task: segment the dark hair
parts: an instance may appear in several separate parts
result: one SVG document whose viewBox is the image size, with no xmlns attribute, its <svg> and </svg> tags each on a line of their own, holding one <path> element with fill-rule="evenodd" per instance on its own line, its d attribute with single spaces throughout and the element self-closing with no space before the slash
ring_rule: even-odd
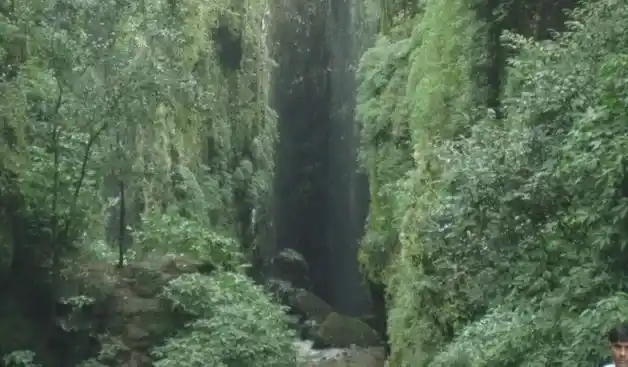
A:
<svg viewBox="0 0 628 367">
<path fill-rule="evenodd" d="M 609 342 L 612 344 L 622 342 L 628 342 L 628 323 L 623 323 L 614 327 L 609 331 L 608 336 Z"/>
</svg>

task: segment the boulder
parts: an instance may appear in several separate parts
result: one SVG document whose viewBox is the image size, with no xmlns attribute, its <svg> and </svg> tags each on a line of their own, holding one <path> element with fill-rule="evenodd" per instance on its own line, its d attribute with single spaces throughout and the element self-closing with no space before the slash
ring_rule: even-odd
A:
<svg viewBox="0 0 628 367">
<path fill-rule="evenodd" d="M 302 289 L 296 289 L 291 298 L 289 305 L 307 320 L 311 320 L 317 323 L 321 323 L 334 311 L 332 307 L 320 297 L 309 291 Z"/>
<path fill-rule="evenodd" d="M 94 332 L 105 331 L 107 336 L 99 341 L 103 350 L 115 351 L 102 356 L 98 361 L 108 366 L 125 367 L 148 367 L 153 365 L 150 355 L 151 349 L 179 330 L 191 318 L 173 309 L 172 305 L 161 297 L 162 288 L 171 280 L 185 273 L 206 271 L 205 265 L 180 257 L 166 256 L 161 258 L 130 264 L 121 269 L 104 270 L 100 267 L 94 270 L 94 274 L 80 277 L 85 283 L 75 289 L 95 300 L 93 304 L 88 307 L 75 308 L 60 321 L 73 329 L 89 329 Z M 98 320 L 99 326 L 91 324 L 83 326 L 82 320 Z M 67 298 L 73 294 L 66 294 Z"/>
<path fill-rule="evenodd" d="M 314 348 L 326 347 L 345 348 L 353 346 L 362 347 L 381 347 L 383 343 L 379 335 L 374 329 L 364 322 L 358 319 L 340 314 L 336 312 L 331 312 L 323 322 L 314 329 L 311 337 L 314 341 Z"/>
<path fill-rule="evenodd" d="M 311 320 L 318 323 L 323 322 L 328 315 L 333 312 L 333 308 L 325 301 L 313 293 L 302 288 L 296 288 L 288 281 L 277 279 L 269 279 L 266 283 L 268 289 L 275 297 L 278 302 L 289 307 L 290 313 L 294 315 L 298 315 L 302 320 Z"/>
<path fill-rule="evenodd" d="M 311 289 L 311 282 L 310 278 L 309 267 L 304 257 L 298 252 L 292 249 L 284 249 L 277 255 L 271 259 L 271 266 L 274 279 L 275 278 L 290 282 L 294 287 L 298 288 Z"/>
</svg>

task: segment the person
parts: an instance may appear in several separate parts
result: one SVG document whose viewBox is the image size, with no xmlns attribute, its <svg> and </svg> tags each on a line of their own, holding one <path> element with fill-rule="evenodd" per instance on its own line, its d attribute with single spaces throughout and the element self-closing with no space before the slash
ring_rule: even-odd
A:
<svg viewBox="0 0 628 367">
<path fill-rule="evenodd" d="M 608 334 L 608 339 L 610 344 L 611 350 L 612 361 L 613 363 L 605 365 L 604 367 L 628 367 L 628 323 L 624 323 L 619 325 L 618 325 L 611 329 Z"/>
</svg>

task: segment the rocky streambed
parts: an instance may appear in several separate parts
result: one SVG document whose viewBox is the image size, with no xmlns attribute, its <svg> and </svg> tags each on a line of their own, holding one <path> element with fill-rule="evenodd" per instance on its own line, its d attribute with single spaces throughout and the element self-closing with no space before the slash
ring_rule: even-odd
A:
<svg viewBox="0 0 628 367">
<path fill-rule="evenodd" d="M 132 367 L 152 366 L 150 351 L 183 326 L 188 319 L 173 311 L 170 304 L 163 301 L 160 295 L 163 287 L 171 280 L 185 273 L 204 272 L 203 265 L 180 257 L 174 257 L 132 264 L 122 269 L 112 269 L 106 264 L 93 263 L 83 266 L 75 272 L 76 284 L 69 281 L 63 295 L 68 298 L 86 295 L 92 301 L 81 307 L 68 306 L 60 322 L 64 331 L 56 340 L 67 347 L 68 354 L 65 358 L 69 361 L 80 361 L 97 353 L 101 345 L 111 345 L 116 346 L 106 356 L 108 365 Z M 284 251 L 274 259 L 274 268 L 278 270 L 262 280 L 270 292 L 290 310 L 287 321 L 301 338 L 293 343 L 300 359 L 300 367 L 359 367 L 384 367 L 385 355 L 381 335 L 363 319 L 340 314 L 322 299 L 307 288 L 308 266 L 299 254 L 291 251 Z M 13 320 L 14 329 L 37 330 L 33 326 L 25 324 L 27 317 L 20 316 L 20 308 L 16 307 L 2 314 Z M 9 350 L 19 350 L 21 341 L 14 337 L 15 345 L 2 345 Z M 39 355 L 53 354 L 42 346 L 35 351 Z M 21 344 L 35 344 L 28 340 Z M 37 340 L 37 334 L 28 338 Z"/>
<path fill-rule="evenodd" d="M 313 349 L 313 341 L 295 341 L 295 347 L 298 352 L 300 367 L 381 367 L 386 365 L 385 358 L 385 352 L 383 347 L 370 347 L 364 348 L 360 347 L 340 348 L 328 348 L 319 350 Z"/>
<path fill-rule="evenodd" d="M 294 342 L 298 353 L 301 367 L 384 367 L 386 358 L 384 343 L 379 333 L 363 319 L 343 315 L 337 312 L 322 299 L 309 290 L 309 273 L 307 264 L 300 254 L 292 250 L 285 250 L 272 260 L 273 274 L 266 278 L 266 286 L 275 296 L 279 302 L 287 306 L 290 311 L 289 322 L 302 339 Z"/>
</svg>

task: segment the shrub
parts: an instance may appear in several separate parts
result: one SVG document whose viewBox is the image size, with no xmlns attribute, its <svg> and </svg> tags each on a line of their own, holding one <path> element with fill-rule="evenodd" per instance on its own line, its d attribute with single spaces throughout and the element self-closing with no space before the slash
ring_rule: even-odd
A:
<svg viewBox="0 0 628 367">
<path fill-rule="evenodd" d="M 6 355 L 2 358 L 3 365 L 10 367 L 40 367 L 41 365 L 35 362 L 36 357 L 35 353 L 29 350 L 19 350 L 13 352 Z"/>
<path fill-rule="evenodd" d="M 244 275 L 221 271 L 209 276 L 194 274 L 187 274 L 173 280 L 165 290 L 164 295 L 176 306 L 198 318 L 183 330 L 164 344 L 154 350 L 154 356 L 159 360 L 155 363 L 155 367 L 190 367 L 195 366 L 232 367 L 291 367 L 296 365 L 296 353 L 292 344 L 296 336 L 289 329 L 285 321 L 285 310 L 280 306 L 272 302 L 270 295 Z"/>
<path fill-rule="evenodd" d="M 233 267 L 241 264 L 243 257 L 238 244 L 235 240 L 211 230 L 201 223 L 191 219 L 185 218 L 177 214 L 150 212 L 142 217 L 141 229 L 134 232 L 134 238 L 136 242 L 135 248 L 139 252 L 175 253 L 192 257 L 199 260 L 208 262 L 218 267 Z"/>
<path fill-rule="evenodd" d="M 510 310 L 503 307 L 494 310 L 478 321 L 467 326 L 456 339 L 443 350 L 431 363 L 431 367 L 451 366 L 460 363 L 469 366 L 527 366 L 566 365 L 592 365 L 598 363 L 606 354 L 606 342 L 604 333 L 625 316 L 628 311 L 628 295 L 620 293 L 601 300 L 575 317 L 557 317 L 556 312 L 563 312 L 560 308 L 544 306 L 534 309 L 531 305 Z"/>
</svg>

